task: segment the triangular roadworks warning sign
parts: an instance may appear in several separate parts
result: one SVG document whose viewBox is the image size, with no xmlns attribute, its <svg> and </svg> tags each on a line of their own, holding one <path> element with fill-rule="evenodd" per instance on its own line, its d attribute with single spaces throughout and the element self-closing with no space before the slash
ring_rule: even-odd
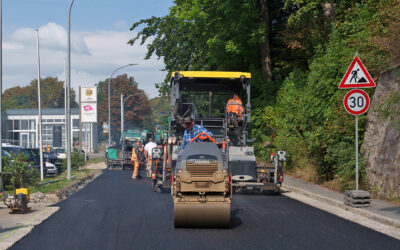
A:
<svg viewBox="0 0 400 250">
<path fill-rule="evenodd" d="M 340 89 L 351 88 L 365 88 L 374 87 L 376 86 L 372 78 L 365 67 L 364 66 L 359 57 L 355 56 L 347 71 L 342 80 L 339 86 Z"/>
</svg>

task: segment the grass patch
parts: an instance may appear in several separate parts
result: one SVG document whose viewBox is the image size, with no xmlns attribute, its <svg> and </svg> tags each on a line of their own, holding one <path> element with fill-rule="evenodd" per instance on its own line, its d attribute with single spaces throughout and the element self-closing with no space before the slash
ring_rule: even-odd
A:
<svg viewBox="0 0 400 250">
<path fill-rule="evenodd" d="M 95 158 L 91 159 L 88 159 L 90 160 L 86 162 L 86 165 L 99 163 L 104 162 L 105 162 L 105 159 L 103 158 Z"/>
<path fill-rule="evenodd" d="M 40 185 L 38 184 L 32 185 L 28 187 L 30 189 L 30 193 L 41 192 L 45 194 L 57 190 L 61 189 L 67 186 L 75 180 L 80 178 L 91 172 L 92 171 L 88 169 L 85 169 L 81 170 L 72 170 L 71 172 L 71 176 L 76 178 L 71 178 L 71 180 L 67 180 L 66 177 L 67 173 L 65 172 L 58 176 L 54 177 L 47 178 L 42 182 L 38 181 L 38 183 L 44 183 L 49 181 L 60 180 L 55 182 Z"/>
<path fill-rule="evenodd" d="M 391 199 L 391 201 L 399 205 L 400 205 L 400 198 L 395 197 Z"/>
</svg>

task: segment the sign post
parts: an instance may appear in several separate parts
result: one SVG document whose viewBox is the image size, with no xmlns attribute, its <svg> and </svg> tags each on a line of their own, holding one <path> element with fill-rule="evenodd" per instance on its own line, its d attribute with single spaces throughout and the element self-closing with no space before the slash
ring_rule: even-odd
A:
<svg viewBox="0 0 400 250">
<path fill-rule="evenodd" d="M 359 173 L 358 164 L 358 115 L 360 115 L 364 113 L 368 110 L 370 103 L 370 99 L 368 95 L 365 91 L 358 89 L 355 89 L 351 90 L 345 95 L 343 103 L 345 108 L 347 112 L 355 116 L 355 141 L 356 139 L 355 145 L 356 167 L 356 190 L 358 190 L 359 184 L 358 171 Z"/>
<path fill-rule="evenodd" d="M 370 88 L 376 86 L 372 78 L 356 53 L 354 58 L 343 78 L 339 86 L 339 89 L 352 89 L 345 96 L 343 102 L 345 108 L 348 113 L 355 116 L 355 139 L 356 183 L 356 190 L 345 190 L 345 199 L 344 204 L 355 207 L 366 207 L 370 205 L 370 195 L 368 191 L 359 190 L 359 167 L 358 160 L 359 156 L 358 151 L 358 116 L 364 113 L 368 110 L 370 103 L 370 99 L 367 93 L 359 88 Z"/>
<path fill-rule="evenodd" d="M 97 123 L 97 89 L 94 85 L 94 87 L 81 87 L 80 92 L 81 99 L 80 110 L 81 119 L 80 122 L 80 127 L 82 126 L 81 124 L 85 124 L 85 152 L 89 151 L 88 150 L 93 148 L 92 145 L 91 141 L 88 140 L 88 125 L 91 129 L 92 127 L 91 123 Z M 80 145 L 82 145 L 82 141 L 80 141 Z M 92 130 L 89 132 L 92 133 Z M 79 133 L 82 134 L 82 132 Z"/>
</svg>

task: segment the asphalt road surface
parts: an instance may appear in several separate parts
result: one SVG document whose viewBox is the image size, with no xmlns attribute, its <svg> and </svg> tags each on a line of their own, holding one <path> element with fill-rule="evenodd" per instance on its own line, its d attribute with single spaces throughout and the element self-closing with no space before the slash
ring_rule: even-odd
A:
<svg viewBox="0 0 400 250">
<path fill-rule="evenodd" d="M 38 226 L 28 235 L 16 244 L 12 249 L 400 249 L 400 241 L 343 219 L 281 195 L 234 195 L 231 211 L 231 229 L 173 229 L 173 204 L 169 193 L 153 193 L 150 180 L 143 179 L 134 181 L 130 179 L 131 171 L 107 171 L 74 195 L 59 204 L 60 210 L 47 220 Z"/>
</svg>

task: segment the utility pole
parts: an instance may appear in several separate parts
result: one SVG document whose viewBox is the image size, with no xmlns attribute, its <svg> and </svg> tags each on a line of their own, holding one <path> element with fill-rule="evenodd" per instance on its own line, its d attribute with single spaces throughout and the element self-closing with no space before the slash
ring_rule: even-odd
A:
<svg viewBox="0 0 400 250">
<path fill-rule="evenodd" d="M 108 83 L 108 123 L 109 131 L 108 146 L 111 146 L 111 109 L 110 105 L 111 95 L 111 80 L 113 75 L 119 70 L 123 68 L 131 66 L 137 65 L 139 64 L 134 63 L 130 63 L 132 64 L 129 64 L 119 67 L 118 68 L 114 70 L 110 76 Z"/>
<path fill-rule="evenodd" d="M 121 136 L 122 138 L 122 133 L 124 130 L 124 105 L 123 94 L 121 94 Z"/>
<path fill-rule="evenodd" d="M 64 77 L 65 75 L 64 84 L 64 114 L 65 122 L 64 120 L 65 128 L 64 127 L 65 134 L 65 154 L 67 151 L 67 125 L 68 127 L 67 118 L 67 67 L 66 58 L 64 58 Z"/>
<path fill-rule="evenodd" d="M 124 103 L 123 94 L 121 94 L 121 143 L 122 141 L 121 146 L 122 147 L 121 151 L 124 155 L 124 141 L 123 143 L 122 138 L 123 134 L 122 134 L 124 130 Z"/>
<path fill-rule="evenodd" d="M 80 109 L 79 114 L 79 150 L 81 153 L 82 149 L 82 112 L 81 95 L 81 86 L 79 86 L 79 111 Z"/>
<path fill-rule="evenodd" d="M 2 0 L 0 0 L 0 152 L 2 152 L 2 114 L 1 116 L 2 110 L 2 67 Z M 3 186 L 2 175 L 0 175 L 0 192 L 4 191 L 2 190 Z M 0 173 L 2 173 L 2 161 L 0 158 Z"/>
<path fill-rule="evenodd" d="M 37 84 L 38 92 L 38 131 L 40 158 L 40 174 L 42 182 L 44 178 L 43 163 L 42 134 L 42 121 L 41 102 L 41 96 L 40 75 L 40 60 L 39 41 L 39 31 L 40 30 L 36 29 L 37 53 L 37 60 L 38 86 Z"/>
<path fill-rule="evenodd" d="M 74 0 L 72 0 L 70 4 L 68 15 L 68 38 L 67 61 L 68 66 L 67 83 L 67 123 L 66 121 L 67 127 L 66 126 L 67 130 L 66 129 L 67 137 L 67 168 L 67 179 L 70 180 L 71 178 L 71 125 L 70 94 L 70 89 L 71 85 L 70 81 L 71 75 L 71 62 L 70 57 L 71 51 L 70 46 L 71 40 L 70 35 L 71 31 L 70 27 L 71 21 L 71 11 Z"/>
</svg>

